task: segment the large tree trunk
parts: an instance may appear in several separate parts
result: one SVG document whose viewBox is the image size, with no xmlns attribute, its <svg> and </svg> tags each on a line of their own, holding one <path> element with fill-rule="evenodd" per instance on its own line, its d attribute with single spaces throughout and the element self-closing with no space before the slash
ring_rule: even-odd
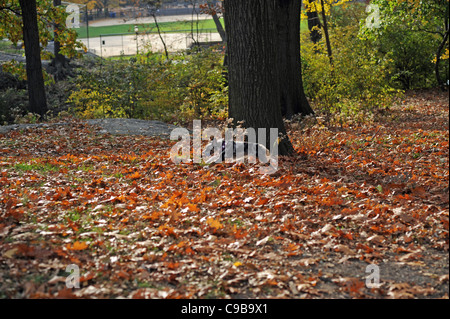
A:
<svg viewBox="0 0 450 319">
<path fill-rule="evenodd" d="M 279 0 L 277 14 L 278 46 L 278 67 L 276 67 L 280 72 L 279 78 L 280 80 L 281 99 L 280 99 L 282 114 L 288 118 L 296 114 L 308 115 L 314 113 L 310 106 L 303 89 L 300 53 L 300 25 L 301 1 L 297 0 Z"/>
<path fill-rule="evenodd" d="M 224 4 L 228 46 L 229 111 L 229 117 L 233 118 L 235 126 L 242 121 L 244 127 L 250 127 L 255 129 L 266 128 L 266 147 L 271 148 L 269 137 L 270 128 L 277 128 L 282 135 L 287 136 L 282 117 L 280 103 L 281 98 L 277 62 L 278 38 L 276 28 L 276 0 L 225 0 Z M 279 155 L 289 155 L 295 152 L 292 145 L 287 137 L 281 140 L 279 147 Z"/>
<path fill-rule="evenodd" d="M 47 106 L 41 60 L 40 51 L 39 34 L 37 20 L 36 0 L 19 0 L 20 6 L 22 11 L 24 43 L 25 47 L 27 80 L 28 84 L 29 104 L 30 112 L 38 114 L 42 116 L 47 112 Z"/>
</svg>

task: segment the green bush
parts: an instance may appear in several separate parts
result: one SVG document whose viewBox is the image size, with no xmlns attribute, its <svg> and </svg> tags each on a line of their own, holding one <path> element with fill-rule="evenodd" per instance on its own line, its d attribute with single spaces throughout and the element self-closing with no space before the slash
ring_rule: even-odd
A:
<svg viewBox="0 0 450 319">
<path fill-rule="evenodd" d="M 388 108 L 398 91 L 389 87 L 390 70 L 389 65 L 390 61 L 388 56 L 377 55 L 367 43 L 358 38 L 359 27 L 354 25 L 341 26 L 334 26 L 329 34 L 332 48 L 333 65 L 331 65 L 327 52 L 324 38 L 316 45 L 311 42 L 308 34 L 302 34 L 302 46 L 301 50 L 303 78 L 305 92 L 315 103 L 316 110 L 340 119 L 351 117 L 356 120 L 367 120 L 377 110 Z"/>
<path fill-rule="evenodd" d="M 435 79 L 434 66 L 433 60 L 435 56 L 436 49 L 439 45 L 439 39 L 433 34 L 411 31 L 402 26 L 396 25 L 392 25 L 385 29 L 381 35 L 372 43 L 373 47 L 379 54 L 389 56 L 392 73 L 391 80 L 394 87 L 406 90 L 411 89 L 435 87 L 437 84 Z"/>
<path fill-rule="evenodd" d="M 416 2 L 422 10 L 428 10 L 428 16 L 424 13 L 414 15 L 406 9 L 411 4 L 404 1 L 377 0 L 370 3 L 380 5 L 383 10 L 379 28 L 366 28 L 366 5 L 355 3 L 333 7 L 329 20 L 329 31 L 333 61 L 333 67 L 330 63 L 325 43 L 325 35 L 316 46 L 310 41 L 308 32 L 302 33 L 302 45 L 301 50 L 303 71 L 303 79 L 306 95 L 313 100 L 315 109 L 340 120 L 351 118 L 359 120 L 366 120 L 379 111 L 389 107 L 402 90 L 437 87 L 435 71 L 436 52 L 442 39 L 437 30 L 442 32 L 444 12 L 430 2 Z M 449 75 L 449 67 L 448 50 L 444 50 L 441 57 L 440 72 L 442 79 L 447 82 Z"/>
<path fill-rule="evenodd" d="M 377 12 L 378 27 L 368 26 L 363 19 L 361 23 L 360 38 L 366 40 L 379 55 L 388 55 L 391 62 L 390 66 L 392 71 L 392 85 L 403 90 L 435 87 L 439 84 L 436 79 L 435 66 L 436 56 L 438 49 L 441 45 L 448 26 L 449 12 L 448 1 L 430 1 L 374 0 L 370 2 Z M 449 77 L 449 60 L 445 56 L 445 52 L 441 52 L 442 58 L 440 65 L 440 81 L 448 82 Z M 448 41 L 444 48 L 448 46 Z"/>
<path fill-rule="evenodd" d="M 103 60 L 100 65 L 91 64 L 91 67 L 81 69 L 75 81 L 76 89 L 69 97 L 68 102 L 72 104 L 77 114 L 85 118 L 124 117 L 147 119 L 155 119 L 173 122 L 195 118 L 211 117 L 220 118 L 226 117 L 227 93 L 223 76 L 222 61 L 222 55 L 211 50 L 206 50 L 196 54 L 179 54 L 167 61 L 162 55 L 150 53 L 129 59 Z"/>
</svg>

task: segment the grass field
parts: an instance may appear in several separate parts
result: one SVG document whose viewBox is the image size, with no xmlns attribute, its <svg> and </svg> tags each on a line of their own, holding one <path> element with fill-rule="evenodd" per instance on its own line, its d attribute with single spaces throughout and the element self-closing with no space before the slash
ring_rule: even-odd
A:
<svg viewBox="0 0 450 319">
<path fill-rule="evenodd" d="M 119 25 L 108 26 L 94 27 L 89 27 L 89 37 L 98 37 L 101 35 L 117 34 L 130 33 L 134 33 L 134 24 L 121 24 Z M 159 23 L 162 32 L 190 32 L 191 28 L 191 21 L 178 21 L 176 22 L 169 22 Z M 214 22 L 211 18 L 207 20 L 199 20 L 199 30 L 208 30 L 216 29 Z M 139 24 L 138 27 L 140 32 L 157 32 L 156 24 L 152 23 L 150 24 Z M 85 26 L 78 28 L 77 30 L 79 38 L 87 38 L 87 31 Z M 307 22 L 302 20 L 301 26 L 301 30 L 303 31 L 307 30 Z M 224 25 L 223 19 L 221 19 L 222 24 Z M 194 29 L 196 29 L 196 25 L 194 23 Z"/>
<path fill-rule="evenodd" d="M 10 41 L 7 41 L 4 40 L 0 41 L 0 52 L 11 54 L 21 54 L 25 51 L 24 50 L 15 48 Z"/>
<path fill-rule="evenodd" d="M 119 25 L 108 26 L 94 27 L 89 27 L 89 37 L 98 37 L 101 35 L 115 34 L 130 33 L 134 33 L 134 24 L 121 24 Z M 176 22 L 169 22 L 159 23 L 162 32 L 190 32 L 191 28 L 191 21 L 178 21 Z M 210 20 L 199 20 L 199 30 L 206 30 L 215 29 L 216 27 L 213 20 L 209 19 Z M 139 30 L 141 32 L 157 32 L 156 24 L 152 23 L 150 24 L 138 24 Z M 77 30 L 79 38 L 87 38 L 87 31 L 85 26 L 78 28 Z M 194 30 L 196 29 L 196 25 L 194 22 Z M 222 20 L 222 24 L 224 24 L 223 19 Z"/>
</svg>

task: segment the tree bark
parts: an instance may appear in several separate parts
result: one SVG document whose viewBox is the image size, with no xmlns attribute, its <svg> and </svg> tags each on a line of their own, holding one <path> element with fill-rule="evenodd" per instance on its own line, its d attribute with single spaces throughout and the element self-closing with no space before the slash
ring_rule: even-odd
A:
<svg viewBox="0 0 450 319">
<path fill-rule="evenodd" d="M 212 1 L 207 1 L 208 6 L 211 11 L 212 11 L 211 14 L 213 18 L 213 20 L 216 26 L 216 28 L 222 40 L 222 42 L 226 43 L 226 33 L 215 10 L 214 9 L 214 3 L 213 5 Z"/>
<path fill-rule="evenodd" d="M 440 62 L 440 59 L 441 55 L 449 36 L 449 29 L 447 29 L 442 41 L 438 48 L 436 55 L 435 72 L 436 79 L 439 86 L 442 90 L 445 90 L 445 84 L 442 80 L 440 74 L 439 66 Z"/>
<path fill-rule="evenodd" d="M 321 26 L 320 19 L 317 12 L 315 11 L 307 11 L 308 21 L 308 28 L 310 32 L 310 36 L 311 40 L 315 44 L 321 40 L 322 36 L 319 30 L 317 29 L 321 28 Z"/>
<path fill-rule="evenodd" d="M 278 51 L 277 49 L 278 57 L 276 69 L 280 71 L 279 77 L 280 81 L 281 98 L 280 100 L 282 115 L 289 118 L 297 114 L 308 115 L 314 113 L 308 101 L 304 92 L 302 78 L 300 52 L 300 27 L 301 1 L 297 0 L 279 0 L 277 8 Z"/>
<path fill-rule="evenodd" d="M 257 129 L 266 128 L 266 147 L 271 148 L 269 137 L 270 128 L 278 128 L 279 133 L 283 136 L 279 145 L 279 155 L 293 155 L 294 150 L 286 132 L 282 117 L 280 103 L 281 97 L 279 81 L 280 74 L 277 69 L 278 34 L 276 28 L 277 11 L 276 10 L 277 0 L 225 0 L 224 4 L 225 12 L 225 20 L 227 31 L 228 55 L 229 105 L 229 117 L 233 119 L 235 125 L 242 121 L 244 127 Z"/>
<path fill-rule="evenodd" d="M 56 81 L 64 80 L 70 73 L 68 70 L 69 68 L 68 61 L 66 57 L 60 53 L 61 48 L 61 44 L 57 38 L 60 27 L 60 24 L 54 24 L 54 57 L 51 63 L 51 66 L 53 69 L 51 73 Z M 53 0 L 53 6 L 56 7 L 61 5 L 61 0 Z"/>
<path fill-rule="evenodd" d="M 26 59 L 26 68 L 29 99 L 29 111 L 44 116 L 47 111 L 47 105 L 40 53 L 39 33 L 37 19 L 36 0 L 19 0 L 22 13 L 24 42 Z"/>
<path fill-rule="evenodd" d="M 155 11 L 153 11 L 152 14 L 151 14 L 154 19 L 155 24 L 157 28 L 158 34 L 161 41 L 162 42 L 166 57 L 166 60 L 170 60 L 170 59 L 167 47 L 164 39 L 161 33 L 161 30 L 159 25 L 157 19 Z M 137 38 L 137 35 L 136 36 Z"/>
</svg>

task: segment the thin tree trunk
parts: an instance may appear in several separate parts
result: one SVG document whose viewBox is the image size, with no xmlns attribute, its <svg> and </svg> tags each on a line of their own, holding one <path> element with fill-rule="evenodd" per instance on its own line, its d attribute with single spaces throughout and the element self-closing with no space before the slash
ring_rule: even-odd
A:
<svg viewBox="0 0 450 319">
<path fill-rule="evenodd" d="M 54 60 L 60 62 L 64 63 L 65 57 L 61 54 L 60 53 L 61 46 L 59 41 L 57 38 L 58 32 L 60 27 L 59 24 L 54 23 Z M 61 5 L 61 0 L 53 0 L 53 5 L 55 8 Z"/>
<path fill-rule="evenodd" d="M 152 13 L 153 19 L 154 17 L 155 24 L 157 28 L 158 34 L 163 45 L 167 61 L 168 59 L 169 61 L 169 55 L 166 44 L 162 36 L 159 24 L 158 25 L 156 14 L 154 13 Z"/>
<path fill-rule="evenodd" d="M 435 73 L 436 79 L 439 86 L 440 87 L 441 87 L 444 91 L 445 85 L 442 80 L 440 74 L 439 66 L 440 62 L 440 58 L 442 53 L 442 51 L 448 39 L 449 35 L 449 30 L 448 28 L 439 47 L 436 54 Z"/>
<path fill-rule="evenodd" d="M 27 81 L 28 85 L 29 103 L 29 111 L 44 116 L 47 111 L 47 104 L 45 90 L 40 52 L 39 33 L 37 19 L 37 15 L 36 0 L 18 0 L 22 11 L 24 44 L 25 48 Z"/>
<path fill-rule="evenodd" d="M 225 0 L 225 18 L 227 30 L 228 51 L 229 107 L 229 117 L 233 119 L 235 125 L 242 121 L 244 127 L 257 129 L 262 128 L 266 129 L 266 147 L 271 148 L 269 136 L 270 128 L 277 128 L 283 137 L 279 145 L 279 155 L 293 155 L 294 150 L 290 141 L 287 137 L 281 113 L 280 102 L 281 97 L 279 87 L 277 63 L 278 38 L 276 28 L 276 0 L 254 0 L 250 1 L 234 0 Z"/>
<path fill-rule="evenodd" d="M 207 1 L 210 10 L 213 10 L 212 14 L 213 20 L 216 26 L 216 28 L 221 38 L 223 43 L 225 46 L 225 54 L 223 64 L 224 67 L 227 67 L 228 63 L 228 57 L 227 50 L 228 52 L 227 45 L 227 37 L 226 32 L 217 14 L 213 9 L 213 5 L 211 1 Z M 225 76 L 226 78 L 226 73 Z"/>
<path fill-rule="evenodd" d="M 222 40 L 222 42 L 226 43 L 226 33 L 215 10 L 213 9 L 213 5 L 211 1 L 207 1 L 208 6 L 210 10 L 212 10 L 211 14 L 213 18 L 213 20 L 216 26 L 218 32 Z"/>
<path fill-rule="evenodd" d="M 213 21 L 214 21 L 218 32 L 221 38 L 224 43 L 226 42 L 226 34 L 224 29 L 219 18 L 216 13 L 213 13 L 212 18 L 213 16 Z"/>
<path fill-rule="evenodd" d="M 196 11 L 195 4 L 195 2 L 191 0 L 191 3 L 193 6 L 191 20 L 191 37 L 193 41 L 193 46 L 197 47 L 197 51 L 198 49 L 199 44 L 198 37 L 198 13 L 197 16 L 196 26 L 197 32 L 196 30 L 197 37 L 195 40 L 194 33 L 194 15 Z"/>
<path fill-rule="evenodd" d="M 333 67 L 333 59 L 331 45 L 329 37 L 328 26 L 326 17 L 324 4 L 324 0 L 321 0 L 322 11 L 323 27 L 325 35 L 326 42 L 328 54 L 331 66 Z"/>
</svg>

